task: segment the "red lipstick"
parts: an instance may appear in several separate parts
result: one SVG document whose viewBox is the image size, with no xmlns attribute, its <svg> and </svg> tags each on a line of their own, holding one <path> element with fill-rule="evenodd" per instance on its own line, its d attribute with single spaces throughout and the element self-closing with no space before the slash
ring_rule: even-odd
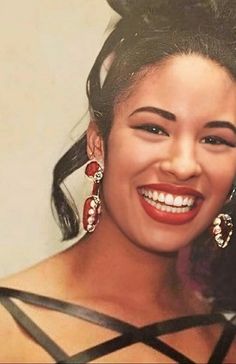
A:
<svg viewBox="0 0 236 364">
<path fill-rule="evenodd" d="M 163 211 L 152 205 L 145 200 L 144 196 L 139 193 L 140 197 L 140 201 L 143 208 L 148 215 L 153 219 L 158 222 L 175 225 L 179 225 L 187 223 L 194 219 L 198 213 L 201 207 L 204 197 L 200 192 L 191 188 L 184 186 L 173 185 L 161 183 L 159 184 L 152 184 L 140 186 L 139 189 L 143 188 L 146 190 L 150 190 L 154 191 L 170 193 L 174 195 L 191 196 L 195 198 L 194 204 L 189 211 L 185 212 L 179 212 L 181 213 Z"/>
</svg>

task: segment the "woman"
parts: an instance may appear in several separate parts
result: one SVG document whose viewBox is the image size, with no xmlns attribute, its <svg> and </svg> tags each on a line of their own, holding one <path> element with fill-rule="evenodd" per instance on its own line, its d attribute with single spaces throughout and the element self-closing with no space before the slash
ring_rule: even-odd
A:
<svg viewBox="0 0 236 364">
<path fill-rule="evenodd" d="M 236 3 L 229 1 L 125 1 L 108 1 L 122 17 L 105 43 L 88 77 L 88 94 L 91 118 L 87 132 L 56 165 L 54 173 L 53 200 L 65 240 L 75 236 L 79 229 L 78 214 L 73 204 L 63 193 L 62 184 L 67 176 L 90 160 L 85 171 L 92 181 L 92 193 L 84 203 L 83 224 L 88 233 L 70 249 L 49 259 L 32 268 L 2 282 L 1 295 L 1 362 L 55 362 L 72 363 L 85 362 L 120 363 L 124 362 L 183 363 L 234 363 L 236 351 L 232 343 L 236 331 L 234 323 L 235 297 L 215 294 L 214 301 L 200 297 L 183 282 L 178 273 L 177 266 L 178 251 L 192 242 L 194 257 L 202 257 L 201 261 L 215 267 L 214 262 L 223 260 L 228 248 L 235 251 L 232 220 L 234 209 L 234 182 L 236 174 L 236 100 L 235 27 Z M 218 281 L 208 286 L 209 294 L 214 294 Z M 207 266 L 208 280 L 212 279 Z M 208 230 L 213 230 L 211 239 Z"/>
</svg>

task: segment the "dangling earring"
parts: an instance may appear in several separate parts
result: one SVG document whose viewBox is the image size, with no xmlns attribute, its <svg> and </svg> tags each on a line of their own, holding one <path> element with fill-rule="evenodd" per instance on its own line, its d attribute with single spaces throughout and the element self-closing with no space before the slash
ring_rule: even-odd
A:
<svg viewBox="0 0 236 364">
<path fill-rule="evenodd" d="M 219 214 L 215 219 L 213 223 L 213 232 L 214 238 L 218 246 L 218 247 L 223 248 L 227 247 L 233 232 L 233 225 L 232 218 L 227 214 Z"/>
<path fill-rule="evenodd" d="M 235 183 L 232 187 L 232 189 L 229 197 L 229 201 L 232 201 L 233 197 L 234 198 L 236 194 L 236 187 Z"/>
<path fill-rule="evenodd" d="M 99 191 L 100 183 L 103 177 L 103 169 L 99 164 L 97 161 L 91 161 L 91 162 L 87 164 L 85 171 L 86 175 L 93 180 L 93 187 L 91 195 L 87 198 L 84 204 L 83 213 L 83 225 L 84 229 L 88 232 L 93 232 L 98 222 L 100 212 L 101 208 L 101 203 L 99 195 Z"/>
</svg>

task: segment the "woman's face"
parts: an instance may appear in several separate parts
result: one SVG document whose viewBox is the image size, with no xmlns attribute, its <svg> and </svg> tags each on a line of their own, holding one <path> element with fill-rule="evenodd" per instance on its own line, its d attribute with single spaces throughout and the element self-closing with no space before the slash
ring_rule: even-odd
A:
<svg viewBox="0 0 236 364">
<path fill-rule="evenodd" d="M 111 224 L 137 245 L 150 250 L 165 252 L 174 251 L 184 246 L 210 225 L 212 221 L 226 201 L 236 174 L 236 84 L 224 69 L 212 61 L 196 55 L 175 56 L 159 67 L 153 68 L 137 82 L 129 95 L 116 105 L 114 112 L 114 121 L 109 138 L 103 185 L 105 211 L 103 218 L 109 219 Z"/>
</svg>

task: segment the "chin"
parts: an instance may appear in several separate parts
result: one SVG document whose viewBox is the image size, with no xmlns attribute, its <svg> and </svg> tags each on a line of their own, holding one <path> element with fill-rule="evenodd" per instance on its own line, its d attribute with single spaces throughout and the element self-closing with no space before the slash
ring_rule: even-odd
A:
<svg viewBox="0 0 236 364">
<path fill-rule="evenodd" d="M 141 249 L 152 253 L 166 255 L 177 255 L 178 251 L 189 245 L 198 234 L 194 235 L 192 234 L 184 235 L 183 231 L 181 232 L 179 228 L 178 231 L 172 227 L 170 232 L 170 228 L 165 227 L 166 231 L 163 231 L 163 229 L 154 229 L 146 228 L 145 231 L 139 230 L 138 233 L 137 228 L 134 234 L 131 233 L 131 231 L 125 234 L 129 238 L 127 239 Z M 147 234 L 147 229 L 148 231 L 148 237 Z"/>
</svg>

